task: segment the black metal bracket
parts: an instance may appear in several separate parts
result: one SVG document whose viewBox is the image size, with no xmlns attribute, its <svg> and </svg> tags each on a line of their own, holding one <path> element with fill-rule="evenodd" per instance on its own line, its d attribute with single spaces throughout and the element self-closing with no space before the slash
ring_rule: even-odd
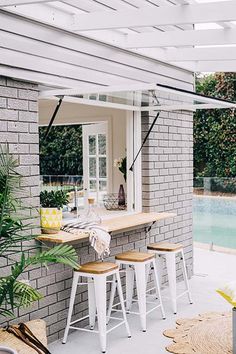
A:
<svg viewBox="0 0 236 354">
<path fill-rule="evenodd" d="M 159 116 L 161 111 L 158 111 L 148 131 L 143 141 L 141 146 L 136 155 L 129 169 L 132 173 L 134 165 L 144 146 L 154 126 Z M 153 97 L 156 99 L 157 103 L 159 103 L 158 99 L 155 93 L 156 92 L 152 92 Z M 153 108 L 155 109 L 155 105 Z M 157 108 L 158 110 L 158 106 L 156 106 Z"/>
<path fill-rule="evenodd" d="M 64 96 L 58 96 L 59 100 L 55 109 L 51 118 L 48 126 L 44 136 L 43 138 L 42 145 L 45 142 L 48 136 L 53 123 L 61 106 Z"/>
<path fill-rule="evenodd" d="M 147 235 L 151 230 L 153 226 L 156 222 L 157 221 L 153 221 L 151 225 L 150 226 L 145 228 L 145 229 L 146 237 Z"/>
</svg>

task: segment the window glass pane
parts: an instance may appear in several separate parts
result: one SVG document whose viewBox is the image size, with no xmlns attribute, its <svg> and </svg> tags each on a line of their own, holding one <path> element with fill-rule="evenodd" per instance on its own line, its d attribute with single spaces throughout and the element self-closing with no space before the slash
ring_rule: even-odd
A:
<svg viewBox="0 0 236 354">
<path fill-rule="evenodd" d="M 107 96 L 105 95 L 99 95 L 99 100 L 102 101 L 107 101 Z"/>
<path fill-rule="evenodd" d="M 105 178 L 107 176 L 106 169 L 106 157 L 99 157 L 99 177 Z"/>
<path fill-rule="evenodd" d="M 94 135 L 89 135 L 89 155 L 96 155 L 96 136 Z"/>
<path fill-rule="evenodd" d="M 89 187 L 90 191 L 96 191 L 96 180 L 90 180 L 89 183 Z"/>
<path fill-rule="evenodd" d="M 90 157 L 89 160 L 89 177 L 96 177 L 96 158 L 94 157 Z"/>
<path fill-rule="evenodd" d="M 104 134 L 98 134 L 98 144 L 99 154 L 102 155 L 106 155 L 106 135 Z"/>
<path fill-rule="evenodd" d="M 99 191 L 106 191 L 107 189 L 107 181 L 99 181 Z"/>
</svg>

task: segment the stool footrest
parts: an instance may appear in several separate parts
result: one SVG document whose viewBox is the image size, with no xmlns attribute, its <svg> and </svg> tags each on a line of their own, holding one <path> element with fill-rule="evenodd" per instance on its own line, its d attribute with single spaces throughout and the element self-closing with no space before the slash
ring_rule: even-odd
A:
<svg viewBox="0 0 236 354">
<path fill-rule="evenodd" d="M 97 330 L 92 329 L 84 328 L 79 327 L 71 326 L 72 325 L 83 320 L 90 317 L 88 315 L 70 323 L 69 329 L 71 329 L 83 331 L 93 333 L 99 333 L 99 331 Z M 109 333 L 118 327 L 124 324 L 125 324 L 125 322 L 123 318 L 120 318 L 112 316 L 109 318 L 120 322 L 121 323 L 119 323 L 108 330 L 106 331 L 107 335 Z M 117 310 L 120 312 L 122 312 L 122 310 Z"/>
<path fill-rule="evenodd" d="M 116 309 L 112 309 L 115 307 L 119 305 L 121 303 L 117 303 L 112 306 L 111 312 L 122 312 L 122 310 Z M 148 314 L 158 308 L 161 307 L 161 304 L 159 304 L 155 306 L 151 309 L 146 312 L 146 314 Z M 137 312 L 128 310 L 126 312 L 129 314 L 133 314 L 138 315 L 141 313 Z M 156 302 L 152 301 L 146 301 L 147 304 L 156 304 Z M 134 302 L 138 302 L 138 300 L 137 299 L 133 299 Z M 111 319 L 114 317 L 110 317 Z M 125 300 L 124 301 L 125 303 Z"/>
<path fill-rule="evenodd" d="M 126 323 L 125 322 L 123 319 L 122 322 L 119 323 L 111 328 L 112 329 L 107 330 L 107 333 L 109 333 L 120 326 Z"/>
<path fill-rule="evenodd" d="M 76 320 L 71 322 L 70 325 L 72 325 L 85 319 L 89 318 L 89 315 L 85 315 L 87 316 L 84 316 Z"/>
<path fill-rule="evenodd" d="M 72 326 L 68 327 L 71 329 L 87 332 L 94 333 L 98 334 L 100 332 L 98 330 L 94 330 L 85 328 L 80 328 Z"/>
<path fill-rule="evenodd" d="M 188 294 L 190 292 L 187 290 L 181 293 L 182 294 L 177 295 L 176 299 L 177 299 L 185 295 L 186 294 Z"/>
</svg>

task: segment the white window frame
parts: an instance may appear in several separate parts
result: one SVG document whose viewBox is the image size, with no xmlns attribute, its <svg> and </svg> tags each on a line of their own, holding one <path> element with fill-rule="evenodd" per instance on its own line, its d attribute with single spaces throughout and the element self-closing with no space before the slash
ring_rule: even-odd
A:
<svg viewBox="0 0 236 354">
<path fill-rule="evenodd" d="M 141 112 L 135 111 L 126 111 L 126 138 L 127 160 L 127 212 L 133 212 L 138 213 L 142 211 L 142 162 L 141 155 L 140 153 L 133 167 L 133 171 L 130 171 L 129 169 L 142 143 L 141 138 Z M 132 98 L 136 105 L 138 100 L 141 100 L 141 93 L 134 93 Z"/>
</svg>

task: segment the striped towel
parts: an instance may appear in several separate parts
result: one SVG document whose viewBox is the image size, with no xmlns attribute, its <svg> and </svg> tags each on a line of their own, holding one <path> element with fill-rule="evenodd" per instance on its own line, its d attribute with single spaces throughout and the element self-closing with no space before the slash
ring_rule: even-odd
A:
<svg viewBox="0 0 236 354">
<path fill-rule="evenodd" d="M 62 230 L 67 232 L 74 233 L 78 232 L 80 230 L 88 230 L 89 232 L 89 240 L 91 245 L 97 253 L 99 259 L 103 259 L 105 255 L 109 255 L 110 253 L 110 243 L 111 237 L 110 235 L 106 230 L 96 223 L 92 222 L 86 222 L 88 221 L 81 222 L 76 221 L 74 222 L 65 224 L 62 228 Z"/>
</svg>

